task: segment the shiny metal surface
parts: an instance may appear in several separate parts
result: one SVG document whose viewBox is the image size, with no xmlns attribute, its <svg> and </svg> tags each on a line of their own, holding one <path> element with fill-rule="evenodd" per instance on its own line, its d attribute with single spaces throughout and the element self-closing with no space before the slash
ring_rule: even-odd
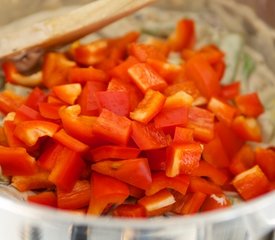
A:
<svg viewBox="0 0 275 240">
<path fill-rule="evenodd" d="M 34 206 L 8 199 L 4 191 L 0 191 L 0 239 L 7 240 L 114 240 L 220 240 L 244 240 L 275 239 L 272 232 L 275 227 L 275 193 L 271 193 L 258 199 L 225 210 L 185 217 L 158 218 L 143 220 L 114 219 L 106 217 L 97 218 L 89 216 L 75 215 L 65 212 Z M 253 10 L 241 5 L 234 5 L 238 1 L 228 0 L 164 0 L 160 0 L 158 7 L 165 9 L 175 9 L 179 11 L 195 11 L 215 27 L 223 27 L 242 34 L 245 38 L 247 44 L 261 52 L 270 68 L 275 72 L 275 33 L 257 18 Z M 81 1 L 53 0 L 46 1 L 30 0 L 19 1 L 2 0 L 0 12 L 0 25 L 5 24 L 11 20 L 41 9 L 51 9 L 62 6 L 64 2 L 69 5 Z M 264 1 L 269 6 L 273 6 L 274 0 Z M 272 15 L 266 20 L 272 22 Z M 255 5 L 261 2 L 255 0 Z M 275 78 L 273 84 L 275 87 Z"/>
</svg>

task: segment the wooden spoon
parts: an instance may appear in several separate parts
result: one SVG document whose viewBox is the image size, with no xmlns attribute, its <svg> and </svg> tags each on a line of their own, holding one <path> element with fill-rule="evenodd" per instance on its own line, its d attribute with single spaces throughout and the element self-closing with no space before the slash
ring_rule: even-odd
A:
<svg viewBox="0 0 275 240">
<path fill-rule="evenodd" d="M 15 55 L 32 49 L 41 48 L 46 48 L 54 46 L 60 46 L 78 39 L 103 27 L 155 1 L 156 0 L 97 0 L 83 6 L 64 15 L 48 19 L 41 22 L 34 23 L 33 25 L 20 29 L 14 29 L 14 31 L 7 34 L 1 35 L 0 42 L 0 59 L 9 56 Z"/>
</svg>

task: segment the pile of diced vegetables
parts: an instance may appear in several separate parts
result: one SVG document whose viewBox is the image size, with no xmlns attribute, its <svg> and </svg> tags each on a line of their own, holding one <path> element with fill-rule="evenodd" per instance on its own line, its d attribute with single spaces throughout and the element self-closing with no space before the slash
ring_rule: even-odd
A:
<svg viewBox="0 0 275 240">
<path fill-rule="evenodd" d="M 125 217 L 147 217 L 173 214 L 184 215 L 227 207 L 233 205 L 225 192 L 237 192 L 243 200 L 248 200 L 273 190 L 275 178 L 275 153 L 273 148 L 255 147 L 252 142 L 261 143 L 263 135 L 257 118 L 264 112 L 264 108 L 256 92 L 241 94 L 239 81 L 225 85 L 221 83 L 226 67 L 223 52 L 214 44 L 195 49 L 196 36 L 194 22 L 189 19 L 182 19 L 177 24 L 175 29 L 167 39 L 154 38 L 142 43 L 138 41 L 140 33 L 132 32 L 117 38 L 101 39 L 85 44 L 73 43 L 67 52 L 49 52 L 44 55 L 42 70 L 30 76 L 20 73 L 13 62 L 4 62 L 3 67 L 6 82 L 10 84 L 32 87 L 32 91 L 25 97 L 8 90 L 0 92 L 0 110 L 5 117 L 0 132 L 0 164 L 3 175 L 9 178 L 13 187 L 22 192 L 33 191 L 28 197 L 28 201 L 57 208 L 94 215 L 109 215 Z M 180 64 L 169 62 L 169 56 L 176 53 L 181 57 Z"/>
</svg>

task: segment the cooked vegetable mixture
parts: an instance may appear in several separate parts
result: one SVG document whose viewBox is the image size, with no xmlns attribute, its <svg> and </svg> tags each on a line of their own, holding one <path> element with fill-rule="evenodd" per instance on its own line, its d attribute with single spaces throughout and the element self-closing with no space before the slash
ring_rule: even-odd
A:
<svg viewBox="0 0 275 240">
<path fill-rule="evenodd" d="M 252 199 L 270 191 L 274 188 L 275 174 L 275 148 L 265 148 L 253 143 L 261 143 L 263 138 L 262 130 L 257 118 L 265 111 L 257 92 L 241 93 L 241 81 L 225 84 L 221 82 L 227 67 L 224 52 L 215 44 L 195 47 L 197 35 L 194 21 L 190 19 L 181 19 L 167 39 L 155 37 L 140 41 L 140 32 L 130 32 L 117 38 L 106 38 L 98 39 L 86 44 L 75 43 L 65 52 L 49 52 L 44 55 L 42 70 L 32 75 L 24 75 L 20 73 L 13 62 L 4 62 L 3 67 L 6 82 L 12 85 L 18 85 L 33 88 L 25 97 L 7 89 L 0 93 L 0 110 L 5 117 L 0 132 L 0 165 L 4 176 L 8 177 L 12 186 L 22 192 L 33 191 L 28 197 L 28 201 L 57 208 L 95 215 L 110 215 L 122 217 L 146 217 L 175 214 L 185 215 L 227 207 L 233 205 L 226 192 L 236 192 L 244 200 Z M 248 77 L 253 67 L 253 61 L 246 56 L 244 66 L 244 76 Z"/>
</svg>

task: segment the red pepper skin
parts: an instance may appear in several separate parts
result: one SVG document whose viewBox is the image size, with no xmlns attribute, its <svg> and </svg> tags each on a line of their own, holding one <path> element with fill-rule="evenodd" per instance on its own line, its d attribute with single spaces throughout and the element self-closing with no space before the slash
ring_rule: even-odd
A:
<svg viewBox="0 0 275 240">
<path fill-rule="evenodd" d="M 57 207 L 57 200 L 56 196 L 54 192 L 44 192 L 34 195 L 28 196 L 28 201 L 34 203 L 46 206 L 53 207 Z"/>
<path fill-rule="evenodd" d="M 226 208 L 230 206 L 231 206 L 230 200 L 223 194 L 213 194 L 209 196 L 208 196 L 204 202 L 202 207 L 201 210 L 202 211 L 210 211 L 218 209 Z"/>
<path fill-rule="evenodd" d="M 162 148 L 160 149 L 146 150 L 145 153 L 146 158 L 147 156 L 148 161 L 151 171 L 165 171 L 166 167 L 166 148 Z"/>
<path fill-rule="evenodd" d="M 28 107 L 27 105 L 23 104 L 17 109 L 14 121 L 17 123 L 20 122 L 30 120 L 43 120 L 43 118 L 40 113 L 32 108 Z"/>
<path fill-rule="evenodd" d="M 5 90 L 0 93 L 0 113 L 1 113 L 5 115 L 9 113 L 10 112 L 14 112 L 25 102 L 25 98 L 22 97 L 17 95 L 14 93 L 8 90 Z"/>
<path fill-rule="evenodd" d="M 202 146 L 198 143 L 193 143 L 189 144 L 171 144 L 167 149 L 166 173 L 167 177 L 174 177 L 180 174 L 181 173 L 186 174 L 190 174 L 193 170 L 199 166 L 199 162 L 201 158 L 201 155 L 203 150 Z"/>
<path fill-rule="evenodd" d="M 61 190 L 57 187 L 57 204 L 58 208 L 65 209 L 80 209 L 88 206 L 90 201 L 91 195 L 91 189 L 90 182 L 86 180 L 80 180 L 75 183 L 75 184 L 72 190 L 68 192 L 66 191 Z"/>
<path fill-rule="evenodd" d="M 171 140 L 169 137 L 165 135 L 163 131 L 155 128 L 154 124 L 150 123 L 146 125 L 133 121 L 132 124 L 132 134 L 131 136 L 134 141 L 140 149 L 141 150 L 149 150 L 158 149 L 166 147 L 170 144 Z"/>
<path fill-rule="evenodd" d="M 37 169 L 37 166 L 34 158 L 32 157 L 27 153 L 25 148 L 19 147 L 8 147 L 0 146 L 0 164 L 2 171 L 5 176 L 24 176 L 31 175 L 35 173 Z"/>
<path fill-rule="evenodd" d="M 233 179 L 232 183 L 233 185 L 244 200 L 248 200 L 259 196 L 269 191 L 270 187 L 270 184 L 267 178 L 263 172 L 258 165 L 255 166 L 239 174 Z"/>
<path fill-rule="evenodd" d="M 142 205 L 146 210 L 146 215 L 149 216 L 156 216 L 164 214 L 164 213 L 169 211 L 172 207 L 172 206 L 175 202 L 175 198 L 174 197 L 167 189 L 164 189 L 151 196 L 146 196 L 138 200 L 138 204 Z"/>
<path fill-rule="evenodd" d="M 6 120 L 3 124 L 3 128 L 6 138 L 8 145 L 8 146 L 13 147 L 21 147 L 26 148 L 26 145 L 19 139 L 14 135 L 14 131 L 16 127 L 16 123 L 14 121 L 10 121 Z"/>
<path fill-rule="evenodd" d="M 160 172 L 156 173 L 153 173 L 152 176 L 152 183 L 148 189 L 146 190 L 146 194 L 147 196 L 152 195 L 160 191 L 160 190 L 168 188 L 169 189 L 173 189 L 179 192 L 184 195 L 186 192 L 189 185 L 189 177 L 186 175 L 179 175 L 175 177 L 171 178 L 166 176 L 165 173 L 166 172 Z"/>
<path fill-rule="evenodd" d="M 257 117 L 264 112 L 264 108 L 261 102 L 257 93 L 249 93 L 251 94 L 240 95 L 235 98 L 235 102 L 238 108 L 242 114 L 248 117 L 252 117 L 256 118 Z"/>
<path fill-rule="evenodd" d="M 59 111 L 62 106 L 64 106 L 64 104 L 51 103 L 45 102 L 43 102 L 39 104 L 39 111 L 42 117 L 43 117 L 50 120 L 59 120 L 60 118 Z"/>
<path fill-rule="evenodd" d="M 104 108 L 115 113 L 116 114 L 122 116 L 128 116 L 130 111 L 130 97 L 128 92 L 118 91 L 100 91 L 95 93 L 96 98 L 99 108 L 102 109 Z"/>
<path fill-rule="evenodd" d="M 231 163 L 229 167 L 230 171 L 235 175 L 239 174 L 251 168 L 256 164 L 255 157 L 255 153 L 251 146 L 246 144 L 241 147 L 241 148 L 235 155 L 231 161 Z"/>
<path fill-rule="evenodd" d="M 258 148 L 255 151 L 255 158 L 256 162 L 265 174 L 270 181 L 275 181 L 275 154 L 274 150 L 270 149 L 266 149 Z"/>
<path fill-rule="evenodd" d="M 147 90 L 151 89 L 155 90 L 160 91 L 166 88 L 167 87 L 167 83 L 166 82 L 150 65 L 146 63 L 137 63 L 128 69 L 128 73 L 129 73 L 132 79 L 138 87 L 145 94 Z"/>
<path fill-rule="evenodd" d="M 28 96 L 25 103 L 27 106 L 33 109 L 38 111 L 38 109 L 39 103 L 44 102 L 46 100 L 47 96 L 39 87 L 35 87 L 32 91 Z"/>
<path fill-rule="evenodd" d="M 191 177 L 190 180 L 190 189 L 189 187 L 190 192 L 195 192 L 193 193 L 200 192 L 209 195 L 214 194 L 218 194 L 222 193 L 222 189 L 217 185 L 200 177 Z"/>
<path fill-rule="evenodd" d="M 131 126 L 131 121 L 127 118 L 123 116 L 120 116 L 106 109 L 103 109 L 100 115 L 98 116 L 96 121 L 93 127 L 93 133 L 104 141 L 110 142 L 121 145 L 127 145 L 130 136 Z"/>
<path fill-rule="evenodd" d="M 31 121 L 25 121 L 20 123 L 19 122 L 14 131 L 15 136 L 19 138 L 22 141 L 28 146 L 34 146 L 37 142 L 40 137 L 47 136 L 51 137 L 58 131 L 59 127 L 60 126 L 56 124 L 48 121 L 33 120 Z"/>
<path fill-rule="evenodd" d="M 186 126 L 188 121 L 188 116 L 189 108 L 187 107 L 182 107 L 180 108 L 175 108 L 171 109 L 163 110 L 156 116 L 154 120 L 155 126 L 157 128 L 164 128 L 178 126 Z"/>
<path fill-rule="evenodd" d="M 227 100 L 232 100 L 240 94 L 240 82 L 234 82 L 232 83 L 227 85 L 223 85 L 221 88 L 221 97 Z"/>
<path fill-rule="evenodd" d="M 92 161 L 97 162 L 97 161 L 101 161 L 107 159 L 130 159 L 137 158 L 140 152 L 141 151 L 137 148 L 128 147 L 114 146 L 110 145 L 107 145 L 92 149 L 90 152 Z"/>
<path fill-rule="evenodd" d="M 66 191 L 70 191 L 72 190 L 74 185 L 77 181 L 85 165 L 84 162 L 78 153 L 64 147 L 57 157 L 54 167 L 51 172 L 49 176 L 49 180 L 55 184 L 59 189 Z"/>
<path fill-rule="evenodd" d="M 124 202 L 125 200 L 129 195 L 129 190 L 127 184 L 124 183 L 114 178 L 107 176 L 94 172 L 93 171 L 91 178 L 91 197 L 88 210 L 88 214 L 95 215 L 101 215 L 105 208 L 110 204 L 120 204 Z"/>
<path fill-rule="evenodd" d="M 173 143 L 179 144 L 192 143 L 194 142 L 193 135 L 194 135 L 194 131 L 195 130 L 186 128 L 180 127 L 176 127 L 175 130 L 173 141 Z"/>
<path fill-rule="evenodd" d="M 146 216 L 146 212 L 143 206 L 142 206 L 138 204 L 120 204 L 113 212 L 113 216 L 118 217 L 135 218 L 145 218 Z"/>
<path fill-rule="evenodd" d="M 81 93 L 82 89 L 80 84 L 78 83 L 69 83 L 71 84 L 66 84 L 55 86 L 52 89 L 52 90 L 56 96 L 64 102 L 68 104 L 73 105 Z"/>
<path fill-rule="evenodd" d="M 73 68 L 70 69 L 68 75 L 68 82 L 71 83 L 79 83 L 83 85 L 87 82 L 90 81 L 106 82 L 108 81 L 108 77 L 106 73 L 104 71 L 94 68 L 91 66 L 87 68 L 81 68 L 77 67 Z"/>
<path fill-rule="evenodd" d="M 145 190 L 149 187 L 152 182 L 152 179 L 150 170 L 147 159 L 145 158 L 139 158 L 135 159 L 131 159 L 116 161 L 102 161 L 94 163 L 91 168 L 95 171 L 99 173 L 113 177 L 119 180 Z"/>
</svg>

